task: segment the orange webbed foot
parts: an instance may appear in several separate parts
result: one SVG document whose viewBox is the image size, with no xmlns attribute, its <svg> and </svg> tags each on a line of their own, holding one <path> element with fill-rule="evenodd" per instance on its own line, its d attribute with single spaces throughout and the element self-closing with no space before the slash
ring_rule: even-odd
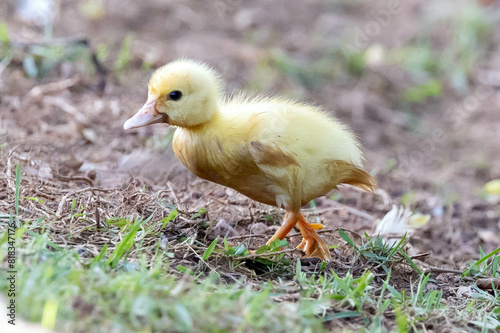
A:
<svg viewBox="0 0 500 333">
<path fill-rule="evenodd" d="M 301 243 L 297 248 L 303 250 L 307 257 L 316 257 L 325 260 L 329 260 L 330 258 L 329 250 L 326 244 L 321 237 L 317 233 L 315 230 L 323 229 L 323 225 L 318 223 L 308 223 L 300 212 L 298 213 L 286 212 L 283 225 L 279 229 L 267 243 L 268 246 L 273 241 L 278 238 L 282 241 L 296 224 L 303 236 L 303 239 Z"/>
<path fill-rule="evenodd" d="M 331 259 L 328 247 L 321 237 L 317 233 L 315 230 L 321 229 L 324 227 L 320 224 L 314 223 L 315 224 L 310 224 L 306 222 L 302 215 L 297 224 L 297 225 L 303 236 L 303 240 L 297 248 L 302 250 L 306 253 L 306 257 L 315 257 L 319 258 L 323 260 L 327 260 Z"/>
</svg>

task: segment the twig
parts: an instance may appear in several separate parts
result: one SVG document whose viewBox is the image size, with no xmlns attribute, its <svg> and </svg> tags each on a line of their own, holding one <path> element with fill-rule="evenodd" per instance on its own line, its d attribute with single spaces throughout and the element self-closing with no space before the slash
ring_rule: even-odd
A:
<svg viewBox="0 0 500 333">
<path fill-rule="evenodd" d="M 337 229 L 321 229 L 316 231 L 318 234 L 329 233 L 337 231 Z M 295 237 L 302 236 L 302 233 L 297 233 L 295 234 L 285 236 L 289 238 Z"/>
<path fill-rule="evenodd" d="M 12 148 L 8 155 L 7 162 L 7 166 L 6 177 L 10 188 L 15 192 L 16 190 L 15 186 L 11 178 L 12 177 L 12 173 L 11 168 L 12 168 L 12 164 L 11 160 L 15 151 L 19 146 L 19 144 Z"/>
<path fill-rule="evenodd" d="M 202 262 L 213 272 L 218 275 L 220 274 L 213 268 L 194 250 L 189 243 L 185 242 L 185 243 L 188 247 L 195 255 L 198 259 Z"/>
<path fill-rule="evenodd" d="M 353 207 L 336 202 L 334 202 L 339 208 L 343 208 L 354 215 L 358 216 L 367 220 L 374 221 L 375 221 L 375 217 L 365 212 L 359 210 Z"/>
<path fill-rule="evenodd" d="M 429 252 L 422 253 L 414 255 L 409 258 L 413 259 L 418 259 L 426 257 L 431 255 L 432 252 L 429 251 Z"/>
<path fill-rule="evenodd" d="M 246 259 L 250 259 L 258 257 L 264 257 L 272 256 L 284 253 L 292 253 L 300 250 L 293 248 L 294 249 L 290 249 L 273 252 L 257 254 L 252 254 L 244 256 L 238 257 L 233 257 L 233 259 L 241 260 Z"/>
<path fill-rule="evenodd" d="M 96 226 L 96 230 L 100 230 L 100 216 L 99 211 L 97 206 L 96 204 L 95 211 L 95 216 Z"/>
<path fill-rule="evenodd" d="M 87 38 L 83 37 L 77 38 L 61 38 L 53 39 L 49 41 L 41 42 L 25 42 L 11 41 L 12 45 L 22 48 L 35 47 L 39 47 L 62 46 L 70 46 L 79 45 L 88 46 L 89 42 Z"/>
<path fill-rule="evenodd" d="M 65 80 L 53 82 L 46 84 L 33 87 L 28 94 L 29 97 L 39 97 L 43 95 L 52 93 L 64 90 L 77 84 L 80 80 L 79 76 L 77 75 L 73 77 Z"/>
<path fill-rule="evenodd" d="M 45 96 L 43 101 L 48 104 L 57 107 L 61 110 L 73 116 L 78 123 L 82 125 L 89 126 L 91 125 L 91 121 L 82 113 L 76 108 L 72 105 L 68 103 L 60 97 Z"/>
<path fill-rule="evenodd" d="M 69 197 L 69 196 L 77 194 L 82 192 L 89 191 L 99 191 L 104 192 L 115 191 L 115 189 L 104 189 L 93 187 L 89 187 L 87 188 L 80 189 L 78 190 L 74 190 L 70 191 L 63 196 L 59 203 L 58 208 L 56 212 L 56 217 L 58 220 L 61 216 L 64 209 L 64 206 Z"/>
<path fill-rule="evenodd" d="M 248 234 L 250 235 L 235 236 L 227 238 L 226 239 L 227 241 L 234 240 L 244 239 L 248 238 L 257 237 L 269 237 L 269 235 L 265 234 Z"/>
<path fill-rule="evenodd" d="M 167 185 L 174 198 L 174 204 L 178 210 L 179 212 L 179 206 L 181 202 L 177 196 L 176 193 L 172 187 L 170 182 L 167 182 Z"/>
<path fill-rule="evenodd" d="M 83 181 L 87 183 L 91 186 L 93 186 L 93 180 L 85 176 L 64 176 L 57 174 L 53 174 L 59 179 L 65 181 Z"/>
<path fill-rule="evenodd" d="M 463 274 L 463 272 L 462 270 L 458 270 L 442 268 L 434 267 L 429 267 L 424 273 L 426 274 L 431 273 L 435 273 L 439 274 L 444 273 Z"/>
</svg>

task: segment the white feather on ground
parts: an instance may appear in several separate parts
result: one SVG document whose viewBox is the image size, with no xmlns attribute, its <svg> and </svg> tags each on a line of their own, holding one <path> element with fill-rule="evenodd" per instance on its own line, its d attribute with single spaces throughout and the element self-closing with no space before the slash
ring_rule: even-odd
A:
<svg viewBox="0 0 500 333">
<path fill-rule="evenodd" d="M 409 236 L 413 234 L 415 230 L 424 226 L 430 220 L 430 216 L 417 213 L 415 214 L 407 208 L 393 205 L 393 208 L 378 222 L 375 234 L 382 236 L 385 241 L 385 243 L 391 246 L 401 240 L 405 233 Z"/>
</svg>

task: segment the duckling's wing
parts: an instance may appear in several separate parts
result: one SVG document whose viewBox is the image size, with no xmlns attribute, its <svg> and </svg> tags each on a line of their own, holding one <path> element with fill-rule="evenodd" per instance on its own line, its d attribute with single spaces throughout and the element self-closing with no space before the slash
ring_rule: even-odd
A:
<svg viewBox="0 0 500 333">
<path fill-rule="evenodd" d="M 300 210 L 302 199 L 302 185 L 304 177 L 304 173 L 296 158 L 295 153 L 285 151 L 276 144 L 268 143 L 264 143 L 260 141 L 251 141 L 249 151 L 254 162 L 260 171 L 270 184 L 266 190 L 272 193 L 275 197 L 277 206 L 293 210 Z"/>
<path fill-rule="evenodd" d="M 279 167 L 296 166 L 298 167 L 299 165 L 293 154 L 287 153 L 276 145 L 265 144 L 259 141 L 251 141 L 250 144 L 251 145 L 250 152 L 255 161 L 257 165 Z"/>
</svg>

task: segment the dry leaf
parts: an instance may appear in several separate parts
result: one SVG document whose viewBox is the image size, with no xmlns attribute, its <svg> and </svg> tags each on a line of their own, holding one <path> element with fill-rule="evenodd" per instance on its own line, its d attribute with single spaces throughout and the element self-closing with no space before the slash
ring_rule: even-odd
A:
<svg viewBox="0 0 500 333">
<path fill-rule="evenodd" d="M 500 195 L 500 179 L 496 179 L 489 182 L 484 185 L 484 190 L 490 195 Z"/>
<path fill-rule="evenodd" d="M 493 285 L 496 289 L 500 288 L 500 278 L 486 278 L 484 279 L 478 279 L 477 281 L 477 285 L 480 289 L 485 290 L 493 290 Z"/>
</svg>

